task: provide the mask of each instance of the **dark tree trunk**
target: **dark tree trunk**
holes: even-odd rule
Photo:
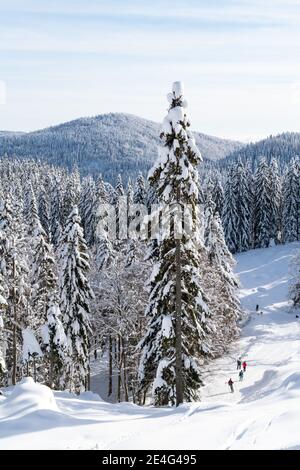
[[[122,339],[122,350],[123,374],[123,386],[125,398],[126,403],[127,402],[129,401],[128,390],[127,371],[127,361],[125,347],[125,341],[123,337]]]
[[[121,345],[120,336],[118,336],[117,345],[117,360],[118,368],[117,366],[118,371],[117,384],[117,401],[120,402],[121,400],[121,359],[122,361],[121,352]]]
[[[112,338],[110,334],[109,339],[109,365],[108,363],[109,372],[108,391],[108,395],[109,397],[112,393],[112,371],[113,357],[112,342]]]
[[[181,240],[178,238],[176,241],[175,257],[176,267],[176,293],[175,318],[175,322],[176,342],[175,340],[176,356],[175,366],[176,374],[176,406],[180,405],[183,401],[183,388],[182,365],[182,327],[181,323],[182,321],[181,317],[182,303],[181,278]],[[178,187],[177,192],[177,203],[180,203],[180,190]],[[174,235],[175,237],[175,230]]]

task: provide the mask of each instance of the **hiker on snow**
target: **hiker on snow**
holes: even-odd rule
[[[240,370],[239,375],[239,380],[242,381],[243,381],[244,374],[243,370]]]
[[[240,356],[237,360],[237,370],[241,369],[242,363]]]
[[[242,365],[243,369],[243,372],[246,372],[247,364],[245,360]]]
[[[231,378],[230,378],[228,382],[229,388],[230,386],[231,393],[235,392],[234,391],[233,383],[234,383]]]

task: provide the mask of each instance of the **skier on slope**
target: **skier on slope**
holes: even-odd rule
[[[237,360],[237,370],[241,369],[242,363],[241,358],[240,356]]]
[[[256,311],[257,313],[259,309],[259,305],[257,303],[256,307]]]
[[[243,370],[240,370],[239,375],[239,380],[242,381],[243,381],[244,375],[244,374]]]
[[[243,369],[243,372],[246,372],[247,364],[245,360],[242,365]]]
[[[230,386],[231,393],[235,392],[234,391],[233,383],[234,385],[234,383],[231,378],[230,378],[228,382],[229,388]]]

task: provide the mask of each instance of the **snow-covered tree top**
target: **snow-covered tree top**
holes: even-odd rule
[[[150,184],[156,188],[158,198],[165,203],[169,203],[175,196],[176,192],[176,188],[181,187],[181,192],[185,203],[197,200],[198,194],[198,188],[197,184],[198,178],[197,165],[202,159],[200,151],[197,147],[192,133],[190,129],[190,123],[186,113],[187,103],[183,96],[183,86],[182,82],[174,82],[172,88],[172,92],[166,96],[170,104],[168,113],[163,122],[160,136],[163,146],[159,151],[160,156],[148,174]]]
[[[184,92],[184,87],[183,82],[179,81],[177,81],[173,83],[172,90],[176,98],[183,96]]]

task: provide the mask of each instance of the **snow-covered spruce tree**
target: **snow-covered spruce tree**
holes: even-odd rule
[[[226,243],[229,249],[232,253],[236,253],[238,251],[239,243],[238,238],[237,218],[238,218],[234,195],[235,184],[234,177],[234,170],[232,166],[229,171],[225,187],[225,200],[223,212],[223,222],[224,232]]]
[[[277,161],[273,158],[270,163],[269,170],[271,197],[271,223],[272,237],[276,244],[280,243],[282,240],[282,190],[281,175],[280,177]]]
[[[114,202],[117,206],[119,199],[119,198],[125,195],[125,191],[123,186],[122,177],[120,173],[117,178],[117,182],[115,187],[115,191]]]
[[[8,372],[7,377],[7,384],[15,384],[22,374],[21,365],[22,333],[22,329],[28,326],[30,307],[29,303],[30,293],[30,287],[28,284],[28,276],[27,247],[25,229],[22,219],[21,210],[21,205],[14,199],[11,196],[7,195],[5,200],[0,201],[0,230],[1,234],[0,245],[0,269],[3,286],[7,303],[7,309],[5,317],[6,341],[6,364]]]
[[[212,192],[212,197],[213,201],[215,204],[215,212],[217,212],[218,213],[220,217],[222,217],[224,204],[224,191],[221,183],[218,177],[215,181],[214,186]]]
[[[40,189],[40,191],[38,201],[38,213],[41,224],[49,240],[50,236],[50,216],[49,203],[49,199],[48,195],[46,191],[48,188],[43,185],[42,185]]]
[[[234,170],[234,194],[237,216],[238,245],[237,251],[240,252],[246,251],[251,248],[252,238],[252,194],[250,173],[240,160]]]
[[[246,251],[251,248],[252,238],[252,196],[250,175],[243,163],[239,160],[236,166],[232,167],[229,171],[225,189],[225,200],[223,212],[223,223],[226,242],[228,247],[232,253]]]
[[[271,245],[273,232],[272,223],[272,214],[271,189],[269,172],[269,168],[264,158],[259,163],[255,176],[254,185],[254,242],[254,248],[265,248]]]
[[[121,227],[120,220],[122,215],[122,211],[127,209],[124,207],[124,203],[125,191],[123,186],[122,179],[121,175],[119,173],[117,180],[116,186],[115,188],[113,202],[115,206],[116,212],[116,231],[117,239],[121,239],[122,238],[121,233]],[[119,245],[119,241],[117,240],[115,244],[116,244],[117,247]]]
[[[40,227],[39,232],[37,224],[35,242],[35,247],[33,255],[32,274],[34,285],[32,304],[35,315],[34,329],[39,340],[43,356],[43,368],[41,373],[48,386],[52,388],[59,388],[66,354],[67,354],[67,344],[66,339],[61,321],[61,316],[59,307],[58,284],[56,269],[56,264],[51,245],[47,243],[45,231]]]
[[[100,175],[97,181],[96,188],[96,202],[105,203],[109,202],[109,195],[106,188],[102,175]]]
[[[235,262],[231,254],[226,245],[222,225],[218,213],[213,214],[214,210],[210,210],[207,219],[207,224],[205,232],[205,242],[208,258],[208,266],[206,278],[207,286],[209,294],[209,305],[214,313],[217,325],[213,347],[216,355],[224,353],[232,341],[237,338],[238,332],[237,321],[241,315],[241,309],[239,300],[237,295],[238,281],[233,271]]]
[[[63,388],[64,383],[62,379],[64,376],[64,370],[66,359],[68,356],[68,343],[62,322],[61,313],[58,302],[58,298],[54,295],[49,301],[47,305],[46,318],[45,322],[40,329],[41,347],[43,354],[44,361],[46,361],[48,371],[46,383],[50,388],[59,389]]]
[[[28,233],[31,246],[34,247],[41,233],[46,237],[46,233],[41,224],[38,212],[36,197],[31,185],[30,194],[30,200],[28,212],[27,227],[28,225]]]
[[[214,189],[214,182],[211,176],[210,176],[205,180],[204,184],[205,192],[204,190],[205,195],[205,199],[210,198],[210,199],[212,198],[212,194]]]
[[[203,249],[197,236],[198,230],[197,204],[198,193],[197,189],[198,173],[196,167],[202,158],[189,128],[190,124],[185,112],[186,102],[183,97],[183,91],[181,82],[174,82],[172,92],[168,96],[170,106],[168,114],[164,120],[160,137],[163,143],[160,157],[148,175],[150,184],[154,188],[161,203],[168,206],[171,210],[188,205],[191,210],[191,222],[194,239],[183,232],[181,239],[175,237],[175,224],[171,222],[170,237],[162,229],[155,252],[158,254],[150,280],[150,297],[146,313],[149,320],[147,333],[141,342],[142,353],[139,372],[140,388],[145,394],[151,386],[155,405],[180,404],[185,400],[190,401],[196,399],[201,382],[199,362],[199,357],[209,353],[210,349],[209,335],[213,328],[206,299],[202,290],[202,284],[199,251]]]
[[[207,246],[208,238],[209,238],[212,224],[212,220],[216,212],[216,205],[212,198],[212,193],[208,193],[206,197],[205,205],[204,210],[205,208],[203,220],[204,218],[204,236],[203,240],[206,247]]]
[[[87,242],[88,246],[92,246],[95,240],[94,238],[95,236],[95,218],[94,214],[95,202],[95,193],[96,193],[94,180],[90,177],[83,179],[82,190],[81,189],[79,208],[85,238]]]
[[[65,192],[63,201],[62,214],[62,224],[66,222],[74,206],[79,204],[80,192],[80,177],[79,172],[77,167],[68,178]]]
[[[286,243],[300,240],[300,186],[299,177],[300,179],[299,163],[296,159],[292,159],[284,176],[283,185],[283,214],[282,219],[283,241]]]
[[[68,218],[61,238],[59,252],[60,284],[60,307],[63,317],[63,323],[70,351],[70,355],[67,361],[65,379],[65,387],[73,391],[78,391],[88,388],[89,370],[89,336],[90,330],[89,307],[89,302],[93,295],[87,277],[89,269],[89,258],[86,243],[84,238],[77,206],[74,206]]]
[[[51,201],[50,216],[50,225],[51,241],[55,248],[57,248],[61,234],[61,221],[62,217],[61,200],[62,195],[60,193],[59,181],[55,176],[52,181]]]
[[[131,181],[131,179],[129,178],[127,186],[127,204],[128,207],[133,204],[133,200],[134,196],[133,189]]]
[[[94,215],[95,220],[94,229],[94,241],[95,239],[93,254],[93,271],[102,270],[110,265],[114,257],[114,247],[113,240],[111,240],[108,233],[109,227],[109,221],[106,226],[103,222],[108,219],[108,213],[106,209],[104,210],[105,206],[110,202],[110,198],[101,175],[100,176],[97,183],[96,202],[95,200]]]
[[[136,182],[134,194],[133,201],[136,204],[146,205],[147,203],[147,192],[145,182],[143,175],[140,172],[139,174],[136,181]]]

